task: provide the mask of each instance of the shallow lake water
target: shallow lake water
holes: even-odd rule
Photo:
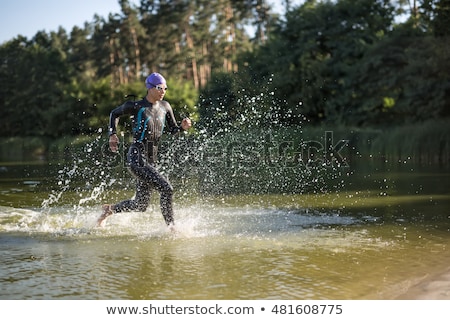
[[[148,210],[143,213],[120,213],[109,218],[103,228],[94,227],[102,203],[132,196],[133,190],[129,188],[115,188],[113,193],[108,185],[92,188],[82,194],[59,185],[47,186],[49,173],[45,165],[27,165],[5,164],[2,171],[0,190],[0,299],[342,299],[395,299],[420,280],[449,266],[450,260],[450,170],[441,168],[402,166],[355,169],[338,190],[322,193],[205,195],[180,191],[175,193],[176,231],[171,233],[165,227],[155,195]]]

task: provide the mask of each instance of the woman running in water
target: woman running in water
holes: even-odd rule
[[[133,141],[129,148],[127,156],[127,162],[130,171],[136,179],[136,191],[135,198],[122,201],[116,204],[106,204],[102,206],[103,212],[96,222],[100,227],[105,219],[114,213],[128,211],[146,211],[150,200],[151,190],[156,189],[160,194],[160,203],[162,214],[167,225],[172,228],[174,221],[172,204],[173,188],[167,179],[160,174],[154,165],[157,159],[158,144],[166,123],[170,133],[175,134],[192,126],[190,118],[184,118],[179,127],[176,121],[170,104],[163,99],[167,89],[165,77],[158,73],[153,73],[145,79],[147,94],[141,101],[128,101],[111,111],[109,123],[109,146],[112,152],[118,152],[119,139],[116,133],[116,119],[127,114],[132,119]]]

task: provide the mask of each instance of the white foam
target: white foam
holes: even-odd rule
[[[306,246],[311,245],[312,238],[323,247],[339,248],[343,250],[358,243],[362,245],[384,245],[367,236],[363,231],[344,231],[342,227],[362,222],[355,218],[335,213],[303,212],[278,209],[256,208],[228,208],[209,206],[193,205],[188,207],[181,208],[176,211],[174,232],[170,230],[165,224],[159,208],[153,207],[144,212],[125,212],[112,215],[105,222],[104,227],[97,227],[96,222],[101,212],[100,206],[88,206],[54,207],[44,210],[37,210],[0,207],[0,230],[9,231],[45,234],[49,236],[86,237],[131,237],[141,241],[155,238],[182,239],[227,237],[231,236],[237,239],[255,241],[273,239],[272,245],[283,238],[283,243],[290,242]]]

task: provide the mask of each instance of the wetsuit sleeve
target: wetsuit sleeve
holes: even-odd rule
[[[183,130],[177,123],[172,109],[169,103],[166,103],[166,119],[168,127],[168,129],[171,134],[175,134]]]
[[[118,119],[122,116],[126,114],[132,114],[135,108],[134,103],[129,101],[126,102],[120,106],[112,110],[110,114],[109,125],[108,133],[110,136],[117,133],[117,127]]]

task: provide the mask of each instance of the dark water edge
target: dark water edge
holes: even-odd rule
[[[191,205],[199,203],[225,205],[229,202],[233,205],[242,206],[278,207],[282,208],[344,211],[352,215],[375,215],[391,221],[403,219],[427,222],[442,222],[445,227],[448,217],[450,186],[450,169],[439,166],[420,166],[406,162],[390,164],[384,161],[370,161],[344,168],[333,169],[331,173],[322,171],[323,177],[309,176],[293,179],[278,176],[270,180],[264,179],[260,181],[244,177],[232,176],[215,172],[215,177],[222,177],[223,181],[213,180],[214,192],[205,192],[202,188],[206,185],[197,177],[188,175],[179,180],[174,174],[169,176],[175,189],[175,201]],[[134,195],[134,182],[126,168],[105,168],[101,166],[93,167],[89,163],[77,162],[68,164],[39,162],[37,163],[3,163],[5,170],[0,173],[0,206],[19,208],[36,208],[59,206],[69,206],[100,205],[105,202],[114,202]],[[298,187],[297,192],[273,192],[278,189],[273,187],[272,192],[267,192],[266,186],[273,186],[286,180],[295,181]],[[229,192],[232,179],[236,180],[235,189]],[[216,192],[223,185],[229,188],[222,192]],[[311,189],[308,184],[321,187]],[[306,187],[302,179],[308,180]]]

